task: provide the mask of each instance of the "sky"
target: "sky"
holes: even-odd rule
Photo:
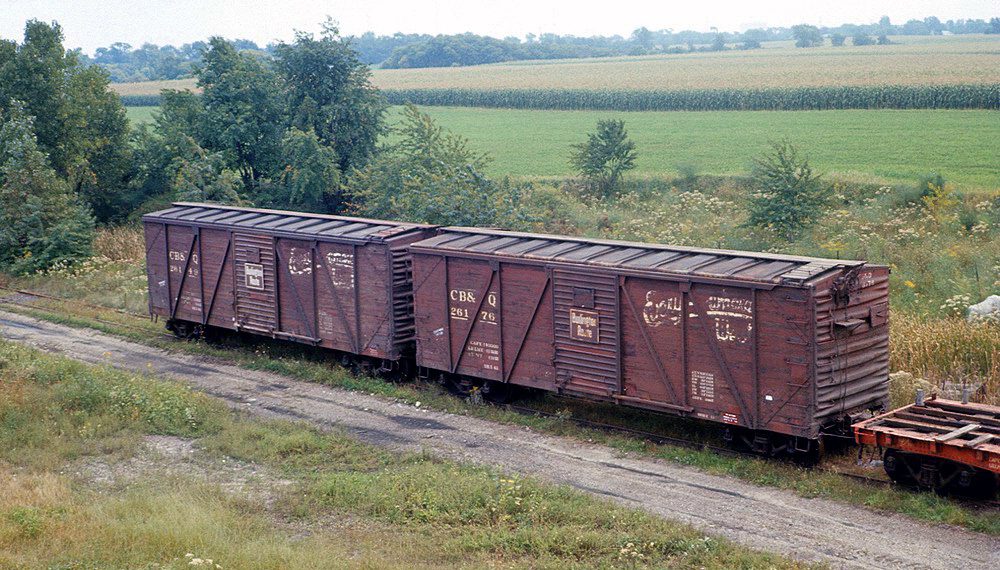
[[[146,43],[179,45],[215,36],[250,39],[262,46],[275,41],[292,39],[295,30],[317,32],[328,15],[338,22],[345,36],[370,31],[386,36],[395,32],[441,34],[470,32],[498,37],[546,33],[579,35],[628,35],[641,25],[650,29],[742,31],[751,27],[786,26],[802,23],[821,25],[874,22],[886,14],[896,24],[933,15],[942,20],[1000,17],[1000,3],[994,0],[841,0],[834,2],[813,2],[806,0],[745,0],[653,1],[619,0],[607,3],[584,0],[121,0],[0,0],[0,38],[22,40],[24,21],[33,18],[62,24],[68,48],[82,48],[86,53],[118,41],[137,46]]]

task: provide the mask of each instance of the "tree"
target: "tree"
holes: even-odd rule
[[[837,47],[843,46],[846,38],[843,34],[839,33],[833,33],[830,37],[831,41],[831,45]]]
[[[634,167],[637,156],[634,142],[629,139],[623,120],[598,120],[596,132],[588,134],[586,142],[573,145],[573,152],[570,158],[572,166],[604,197],[609,197],[616,190],[623,174]]]
[[[75,52],[66,52],[62,44],[63,34],[59,25],[32,20],[26,23],[23,44],[0,40],[0,112],[6,111],[11,100],[22,101],[27,114],[34,117],[34,131],[39,149],[45,154],[58,175],[68,179],[73,189],[81,194],[102,222],[114,221],[128,206],[127,185],[133,168],[128,144],[129,128],[120,98],[108,89],[108,75],[100,69],[81,65]]]
[[[447,225],[496,226],[522,230],[530,222],[520,206],[526,187],[511,184],[508,180],[494,181],[483,175],[482,170],[488,163],[487,156],[470,150],[467,139],[444,130],[427,115],[410,104],[403,112],[401,124],[395,131],[397,142],[384,149],[364,168],[353,172],[348,184],[354,210],[361,215]]]
[[[211,153],[202,148],[191,137],[186,137],[185,143],[186,149],[178,156],[174,157],[167,169],[173,194],[177,199],[185,201],[208,202],[227,204],[239,204],[243,202],[240,196],[241,180],[234,172],[226,169],[226,162],[221,152]]]
[[[213,37],[198,72],[198,86],[203,89],[202,99],[205,108],[202,144],[208,150],[225,152],[232,167],[239,173],[247,196],[253,196],[260,179],[274,171],[278,158],[284,122],[284,111],[279,91],[280,80],[276,73],[255,57],[237,52],[230,43],[219,37]]]
[[[772,144],[772,151],[754,160],[753,180],[757,190],[750,198],[748,225],[773,231],[785,239],[790,240],[794,239],[820,216],[829,199],[830,188],[821,183],[821,175],[814,174],[807,158],[800,158],[796,148],[786,141]]]
[[[766,31],[762,29],[752,29],[745,31],[742,35],[742,49],[756,49],[761,47],[761,43],[767,39],[768,35]]]
[[[852,44],[856,46],[863,46],[872,45],[876,42],[868,35],[863,33],[859,33],[852,37]]]
[[[376,142],[384,127],[384,113],[386,104],[382,96],[370,83],[370,72],[367,66],[360,62],[349,41],[342,38],[333,22],[329,20],[324,24],[322,35],[318,39],[309,34],[298,32],[293,44],[280,44],[275,48],[277,68],[285,82],[290,125],[304,132],[312,131],[323,144],[334,151],[341,173],[364,165],[375,151]]]
[[[822,35],[819,29],[815,26],[804,24],[799,24],[791,28],[793,36],[796,40],[795,47],[813,47],[822,45],[823,41]]]
[[[45,153],[40,150],[34,131],[33,120],[22,103],[12,100],[7,106],[7,111],[0,116],[0,269],[13,273],[28,273],[48,268],[58,263],[70,263],[90,256],[94,229],[94,222],[86,207],[51,166]]]
[[[286,132],[282,142],[282,162],[283,166],[266,194],[261,197],[261,205],[313,212],[341,212],[345,207],[345,199],[341,182],[341,173],[338,167],[338,158],[334,150],[324,145],[313,131],[303,131],[294,127]]]
[[[711,47],[711,51],[724,51],[726,48],[726,39],[725,34],[720,33],[715,35]]]

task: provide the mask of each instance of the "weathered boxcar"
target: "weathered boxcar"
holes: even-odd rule
[[[888,397],[888,268],[861,262],[599,240],[466,228],[442,228],[435,237],[412,244],[418,366],[450,375],[518,385],[684,415],[745,428],[740,435],[765,448],[811,448],[823,429],[836,425],[849,428],[851,418],[886,405]]]
[[[408,244],[432,235],[432,226],[315,214],[233,207],[198,203],[176,203],[170,208],[144,216],[150,312],[166,319],[173,330],[187,332],[197,327],[217,327],[286,339],[388,361],[413,356],[412,281]]]

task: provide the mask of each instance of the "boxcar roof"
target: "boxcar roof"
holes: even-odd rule
[[[776,254],[700,248],[668,245],[526,233],[477,228],[448,227],[440,229],[436,236],[411,244],[413,251],[441,251],[477,255],[495,255],[529,260],[559,262],[590,266],[732,280],[771,283],[801,284],[827,273],[831,270],[858,267],[866,262],[817,258]]]
[[[249,208],[203,203],[176,202],[170,208],[143,215],[143,221],[171,222],[227,229],[258,231],[300,235],[310,239],[333,238],[359,240],[379,240],[416,230],[429,229],[435,226],[405,222],[390,221],[288,211]]]

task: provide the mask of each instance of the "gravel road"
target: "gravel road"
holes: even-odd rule
[[[826,500],[802,498],[785,491],[758,486],[661,461],[623,457],[612,449],[464,416],[437,412],[263,372],[248,371],[216,359],[164,351],[89,330],[71,328],[0,310],[0,336],[85,362],[163,375],[225,400],[232,406],[264,416],[306,421],[322,426],[342,428],[366,442],[401,450],[427,450],[443,457],[489,465],[562,484],[670,519],[688,523],[702,530],[757,548],[808,561],[820,561],[839,568],[924,568],[957,569],[1000,568],[1000,540],[953,527],[928,525],[897,515],[878,513]]]

